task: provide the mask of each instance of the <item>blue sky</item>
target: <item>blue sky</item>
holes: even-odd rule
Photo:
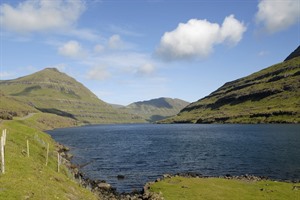
[[[23,1],[11,0],[2,0],[0,7],[1,44],[0,67],[1,80],[11,79],[26,75],[43,69],[47,67],[55,67],[74,78],[85,85],[101,99],[110,103],[126,105],[133,102],[161,97],[179,98],[191,102],[195,101],[211,93],[226,82],[242,77],[284,60],[300,43],[300,0],[294,0],[192,0],[123,0],[27,0]]]

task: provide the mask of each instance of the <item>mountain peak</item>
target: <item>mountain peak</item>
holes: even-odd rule
[[[76,119],[81,123],[117,123],[140,122],[144,122],[144,120],[135,115],[124,112],[120,112],[101,100],[87,88],[82,84],[67,74],[61,72],[55,68],[47,68],[29,75],[12,80],[2,81],[0,83],[1,91],[6,95],[26,104],[27,104],[42,112],[54,114]]]
[[[45,68],[44,70],[47,71],[52,71],[62,73],[56,68]],[[43,71],[43,70],[42,70],[42,71]]]
[[[300,55],[300,45],[284,60],[285,61],[287,61],[292,59],[296,57],[299,57]]]

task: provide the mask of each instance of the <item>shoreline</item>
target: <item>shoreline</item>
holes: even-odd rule
[[[152,185],[157,182],[158,182],[175,177],[207,179],[210,178],[217,178],[231,180],[240,180],[250,182],[266,181],[266,180],[275,182],[296,183],[300,183],[300,179],[298,180],[282,180],[271,179],[266,176],[256,176],[247,174],[236,176],[228,174],[221,176],[205,176],[199,173],[185,172],[187,173],[165,174],[153,181],[146,182],[144,186],[141,190],[137,190],[129,193],[125,192],[121,193],[117,192],[116,189],[104,180],[94,180],[85,176],[85,174],[79,169],[82,167],[76,165],[71,162],[72,156],[69,152],[70,149],[66,146],[57,142],[58,151],[64,159],[63,163],[71,173],[75,181],[83,187],[88,189],[95,194],[101,199],[105,200],[109,200],[113,199],[118,200],[129,200],[133,199],[140,200],[160,200],[164,199],[160,194],[151,192],[150,190]]]
[[[129,193],[120,193],[115,190],[117,189],[113,187],[108,183],[104,180],[94,180],[86,177],[84,173],[80,171],[80,166],[77,166],[71,162],[72,156],[69,152],[70,149],[66,146],[62,144],[57,142],[55,140],[58,151],[63,159],[62,165],[65,165],[72,175],[75,181],[81,186],[89,190],[95,194],[102,200],[129,200],[133,199],[140,200],[163,200],[163,198],[158,194],[149,191],[152,182],[147,182],[141,190],[137,190]]]

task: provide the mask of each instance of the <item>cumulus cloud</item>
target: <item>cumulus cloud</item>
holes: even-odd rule
[[[0,25],[6,29],[13,32],[22,33],[38,32],[47,31],[58,31],[62,29],[67,29],[73,26],[76,22],[85,9],[85,3],[81,0],[28,0],[18,4],[16,7],[6,4],[0,5]]]
[[[61,55],[72,58],[81,58],[85,56],[85,52],[82,47],[77,41],[72,40],[70,41],[69,41],[58,48],[58,53]]]
[[[105,67],[101,66],[95,66],[90,70],[89,70],[87,74],[87,78],[91,80],[99,80],[101,81],[109,79],[111,76],[111,74]]]
[[[222,26],[216,23],[212,23],[206,20],[191,19],[186,23],[180,23],[176,29],[170,32],[167,32],[162,36],[159,47],[157,49],[157,54],[164,59],[169,60],[183,59],[196,58],[194,57],[202,58],[206,57],[212,53],[214,46],[218,44],[225,43],[231,45],[235,45],[242,39],[243,33],[247,30],[244,24],[236,19],[233,14],[224,19]]]
[[[258,24],[262,24],[264,30],[265,29],[267,32],[272,33],[277,32],[286,29],[294,24],[299,23],[300,15],[300,1],[298,0],[285,0],[281,1],[267,0],[261,0],[258,5],[258,11],[256,14],[256,21]]]

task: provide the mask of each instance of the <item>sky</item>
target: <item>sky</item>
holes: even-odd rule
[[[0,80],[12,79],[30,74],[49,67],[57,69],[73,77],[78,81],[82,83],[102,100],[109,103],[127,105],[133,102],[162,97],[178,98],[191,102],[196,101],[208,95],[226,82],[235,80],[282,61],[300,44],[300,0],[165,0],[4,0],[0,0],[0,7],[0,51]]]

